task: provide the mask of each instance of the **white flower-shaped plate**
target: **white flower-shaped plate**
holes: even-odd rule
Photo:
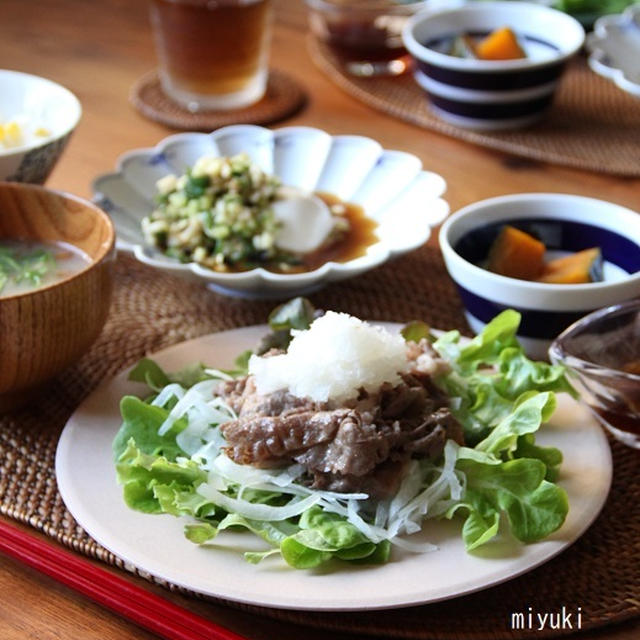
[[[100,176],[93,183],[95,201],[111,215],[116,228],[118,249],[130,252],[143,263],[175,274],[202,281],[215,291],[228,295],[256,298],[282,298],[311,291],[332,282],[356,276],[380,265],[392,258],[417,248],[427,241],[432,227],[443,221],[450,208],[441,197],[447,185],[441,176],[423,169],[419,158],[406,152],[385,150],[373,139],[352,135],[333,136],[321,130],[305,127],[290,127],[273,130],[251,125],[236,125],[222,128],[212,133],[183,133],[167,137],[155,147],[130,151],[120,158],[115,172]],[[265,171],[279,177],[283,184],[314,192],[327,192],[363,207],[366,215],[376,220],[378,241],[367,248],[364,255],[343,263],[329,262],[310,272],[294,274],[278,274],[260,268],[238,273],[217,272],[193,263],[181,263],[144,244],[140,221],[155,208],[156,180],[170,173],[180,175],[200,157],[206,155],[230,156],[244,151]]]
[[[631,6],[621,14],[606,16],[598,19],[594,26],[594,31],[587,37],[586,46],[590,52],[589,63],[590,68],[597,73],[612,80],[619,88],[635,96],[640,98],[640,3]]]

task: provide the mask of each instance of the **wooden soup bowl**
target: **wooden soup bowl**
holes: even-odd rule
[[[29,184],[0,182],[0,240],[28,240],[44,242],[65,242],[82,250],[92,261],[82,270],[52,284],[24,293],[0,297],[0,412],[17,408],[33,397],[34,389],[76,361],[96,339],[105,323],[111,300],[115,251],[115,235],[114,228],[108,215],[92,203],[72,195]]]

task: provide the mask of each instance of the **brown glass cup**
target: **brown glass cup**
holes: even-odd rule
[[[306,0],[309,12],[309,21],[312,32],[316,38],[328,45],[348,72],[356,76],[399,75],[409,70],[410,58],[402,42],[402,29],[408,18],[426,5],[426,1],[408,0],[402,3],[398,0]]]
[[[150,15],[159,63],[160,78],[164,92],[179,105],[191,111],[236,109],[248,106],[260,100],[265,92],[268,74],[268,56],[270,32],[271,0],[151,0]]]

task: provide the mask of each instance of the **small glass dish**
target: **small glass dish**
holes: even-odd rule
[[[571,383],[580,394],[582,400],[591,410],[601,423],[616,439],[633,448],[640,449],[640,299],[637,299],[604,308],[592,313],[570,326],[552,344],[548,353],[553,363],[565,365]]]
[[[309,10],[309,22],[312,34],[331,49],[351,75],[363,77],[386,75],[400,75],[409,70],[410,58],[402,42],[402,30],[407,19],[428,4],[429,0],[342,0],[305,0]]]

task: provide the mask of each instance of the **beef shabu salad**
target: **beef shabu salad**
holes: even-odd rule
[[[515,338],[520,316],[512,310],[501,313],[472,341],[463,341],[456,330],[435,337],[425,324],[415,321],[396,334],[341,313],[316,313],[305,299],[296,299],[274,310],[269,319],[272,330],[254,351],[240,354],[234,371],[211,369],[199,364],[175,373],[166,373],[151,360],[143,360],[132,370],[131,379],[148,383],[152,394],[145,400],[126,395],[121,402],[123,424],[113,444],[117,471],[127,505],[138,511],[188,516],[185,537],[198,544],[211,543],[222,530],[251,532],[269,544],[264,552],[246,551],[245,558],[254,564],[275,553],[295,568],[311,568],[332,559],[369,564],[388,562],[395,546],[419,553],[436,548],[413,533],[428,532],[429,519],[458,518],[467,551],[491,541],[505,525],[523,543],[543,539],[561,526],[569,509],[565,491],[554,483],[563,455],[555,448],[537,446],[534,434],[555,409],[555,392],[570,391],[561,368],[527,359]]]

